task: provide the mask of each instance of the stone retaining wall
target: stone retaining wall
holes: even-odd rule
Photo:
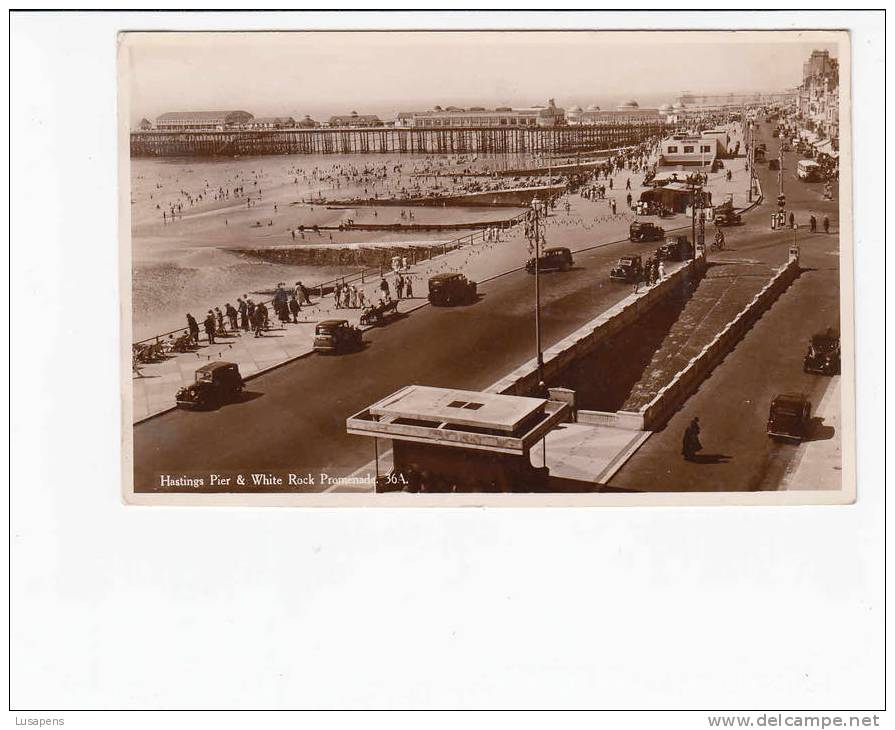
[[[642,429],[654,430],[662,426],[670,417],[696,390],[709,374],[733,349],[760,316],[764,313],[799,274],[800,270],[797,258],[791,258],[739,314],[696,356],[647,404],[637,412],[642,419]]]
[[[629,296],[580,328],[544,352],[544,380],[548,382],[560,375],[562,371],[578,359],[590,353],[597,347],[617,335],[661,302],[689,286],[690,282],[703,274],[706,267],[705,258],[697,258],[682,265],[671,273],[664,281],[635,295]],[[490,387],[487,392],[516,395],[532,395],[538,391],[538,373],[536,360],[532,359]]]

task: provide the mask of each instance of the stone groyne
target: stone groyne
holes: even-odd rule
[[[458,241],[412,244],[404,244],[398,243],[376,244],[293,246],[227,249],[240,255],[262,260],[271,263],[300,266],[337,266],[366,268],[380,266],[391,268],[392,258],[396,256],[405,257],[410,265],[453,250],[461,246]]]

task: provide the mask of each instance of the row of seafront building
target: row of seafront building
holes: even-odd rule
[[[138,125],[139,130],[174,131],[198,130],[205,131],[289,129],[342,128],[354,129],[391,127],[409,129],[470,128],[546,128],[569,126],[604,126],[624,124],[676,124],[697,118],[702,114],[737,110],[748,100],[730,95],[721,99],[710,99],[706,97],[687,97],[689,104],[682,101],[657,107],[641,107],[636,100],[625,100],[612,109],[602,109],[593,103],[586,108],[574,105],[567,110],[557,106],[552,98],[544,105],[525,107],[499,107],[492,109],[477,107],[436,106],[429,110],[400,112],[391,120],[384,120],[374,114],[360,114],[356,111],[342,115],[334,115],[324,122],[319,122],[308,115],[298,119],[292,116],[256,117],[248,111],[236,110],[166,112],[158,116],[154,122],[144,117]],[[756,99],[760,104],[761,96],[756,94]]]

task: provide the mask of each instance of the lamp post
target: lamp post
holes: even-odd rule
[[[527,236],[533,245],[534,261],[535,303],[535,331],[538,377],[539,383],[543,381],[543,370],[544,364],[541,343],[540,310],[539,269],[540,246],[544,241],[544,237],[541,219],[542,214],[546,220],[547,210],[547,204],[535,197],[531,203],[530,223]]]

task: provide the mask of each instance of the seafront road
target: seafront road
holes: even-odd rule
[[[828,327],[840,328],[840,262],[838,200],[824,200],[822,183],[805,183],[795,179],[797,153],[786,153],[784,185],[788,205],[801,227],[797,233],[802,273],[761,318],[662,430],[654,434],[610,480],[610,487],[636,491],[752,491],[785,488],[839,488],[842,471],[837,471],[841,420],[828,417],[841,406],[824,397],[830,388],[838,392],[839,378],[803,373],[802,363],[811,335]],[[770,231],[770,215],[778,188],[777,176],[764,165],[757,167],[766,198],[772,202],[761,206],[756,223],[727,231],[727,256],[783,262],[794,235],[790,229]],[[800,444],[775,442],[765,434],[770,400],[779,393],[805,393],[815,406],[825,402],[810,440]],[[687,424],[697,415],[701,421],[703,450],[700,462],[686,462],[680,455],[682,436]],[[825,464],[822,475],[802,468],[800,474],[813,483],[798,483],[792,472],[807,450],[813,461]],[[771,138],[769,124],[761,125],[769,159],[778,156],[778,141]],[[812,213],[818,219],[818,233],[810,234],[807,221]],[[831,234],[822,233],[823,216],[830,218]]]

